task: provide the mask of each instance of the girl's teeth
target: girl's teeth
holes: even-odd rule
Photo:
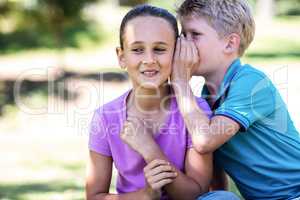
[[[156,74],[156,72],[155,71],[151,72],[153,71],[149,72],[145,72],[143,73],[147,76],[152,76]]]

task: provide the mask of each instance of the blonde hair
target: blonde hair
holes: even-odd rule
[[[246,0],[185,0],[178,9],[177,12],[180,16],[185,16],[194,15],[204,17],[207,21],[217,32],[220,37],[226,36],[232,33],[237,33],[240,37],[240,46],[238,52],[239,56],[242,56],[247,48],[248,48],[254,37],[255,31],[255,24],[251,10]]]

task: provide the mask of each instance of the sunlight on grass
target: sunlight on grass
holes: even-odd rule
[[[243,199],[241,195],[240,194],[240,193],[235,184],[232,180],[233,179],[229,178],[229,190],[233,192],[237,195],[239,196],[239,198]]]
[[[298,36],[300,29],[300,17],[288,17],[284,18],[276,18],[271,22],[267,24],[264,24],[257,22],[256,34],[254,40],[247,51],[243,59],[246,63],[250,63],[256,65],[272,65],[283,66],[300,62],[300,39]]]
[[[0,184],[0,199],[23,200],[31,199],[46,200],[65,200],[70,199],[75,200],[84,199],[83,186],[70,181],[60,180],[45,182],[28,182],[24,183],[6,184]]]

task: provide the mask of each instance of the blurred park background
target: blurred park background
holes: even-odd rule
[[[145,2],[166,8],[175,13],[176,6],[180,4],[180,0],[62,0],[0,0],[0,185],[0,200],[75,200],[84,199],[84,185],[86,160],[88,155],[87,142],[88,124],[94,109],[106,102],[120,95],[130,87],[126,73],[119,69],[115,53],[115,48],[118,44],[118,28],[122,18],[126,12],[131,6]],[[271,78],[280,91],[288,106],[297,128],[300,128],[300,108],[299,104],[300,82],[300,0],[250,0],[256,17],[257,29],[255,39],[253,43],[242,60],[254,64]],[[193,78],[191,84],[196,95],[200,94],[200,88],[204,81],[200,78]],[[238,193],[232,184],[231,189]],[[111,189],[115,189],[113,183]]]

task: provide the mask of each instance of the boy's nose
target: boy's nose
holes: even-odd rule
[[[190,41],[194,40],[193,39],[191,35],[192,34],[186,34],[186,39]]]

